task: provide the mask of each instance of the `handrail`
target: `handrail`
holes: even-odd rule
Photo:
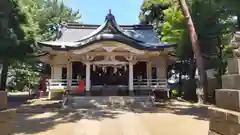
[[[167,80],[165,79],[133,79],[133,84],[135,88],[166,88],[167,86]],[[73,86],[77,86],[78,84],[78,79],[48,79],[47,82],[47,86],[50,87],[62,87]]]
[[[151,89],[154,90],[162,90],[167,92],[167,96],[169,97],[169,91],[168,86],[167,79],[133,79],[133,85],[134,89],[143,90]],[[48,91],[50,90],[52,91],[62,89],[60,90],[65,90],[69,88],[73,88],[78,86],[78,79],[50,79],[46,81],[47,85],[47,89]],[[91,86],[94,87],[96,86]]]
[[[166,81],[166,79],[132,79],[135,80],[162,80]]]

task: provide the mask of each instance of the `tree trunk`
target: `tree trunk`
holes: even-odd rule
[[[189,73],[190,71],[189,76],[190,74],[190,79],[195,79],[196,67],[196,63],[194,58],[191,58],[190,63],[190,68],[188,69],[190,69]]]
[[[198,38],[195,30],[194,25],[189,12],[188,7],[185,0],[178,0],[179,2],[180,7],[185,18],[188,26],[188,30],[189,32],[192,45],[192,50],[193,48],[194,55],[196,59],[196,64],[199,70],[200,80],[200,88],[202,92],[198,92],[198,94],[203,93],[205,94],[202,96],[197,96],[199,97],[203,97],[203,99],[198,99],[199,103],[203,103],[206,102],[208,96],[207,93],[207,78],[204,66],[203,60],[198,43]]]
[[[4,62],[3,60],[2,67],[1,78],[0,87],[0,91],[5,91],[6,88],[7,76],[8,71],[9,63],[6,59]]]
[[[217,37],[218,45],[217,43],[218,51],[218,56],[220,60],[220,66],[218,72],[219,76],[218,77],[219,81],[218,79],[219,82],[217,83],[219,83],[221,88],[222,88],[222,78],[221,78],[223,74],[223,65],[224,67],[223,62],[223,58],[222,53],[223,49],[221,45],[222,45],[221,38],[220,36]]]

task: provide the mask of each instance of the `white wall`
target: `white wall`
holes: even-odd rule
[[[156,67],[157,69],[157,78],[159,79],[163,78],[167,78],[167,57],[165,56],[155,56],[157,57],[153,57],[151,60],[152,64],[152,67]]]
[[[52,70],[53,68],[53,74],[51,75],[54,75],[50,78],[55,79],[62,79],[62,67],[60,66],[53,66]]]
[[[62,55],[58,55],[54,57],[51,62],[52,66],[52,73],[51,78],[54,79],[62,79],[62,69],[63,67],[67,67],[67,60],[68,58],[66,56]]]

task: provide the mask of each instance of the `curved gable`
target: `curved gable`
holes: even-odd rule
[[[59,40],[57,40],[53,42],[40,42],[40,44],[56,49],[63,50],[61,49],[70,50],[83,48],[94,43],[104,41],[114,41],[126,44],[134,48],[139,49],[143,49],[158,50],[164,48],[171,47],[176,44],[169,44],[164,42],[160,42],[158,41],[156,33],[153,31],[153,27],[149,25],[122,25],[120,26],[116,23],[115,18],[110,12],[106,17],[104,23],[101,25],[88,25],[70,24],[67,29],[63,30],[62,35]],[[80,28],[76,28],[76,26],[80,26]],[[64,37],[64,36],[68,36],[69,37]]]

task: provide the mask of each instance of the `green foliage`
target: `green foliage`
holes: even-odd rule
[[[141,7],[141,11],[139,17],[141,25],[142,24],[153,24],[158,35],[159,39],[161,39],[162,35],[162,34],[161,30],[164,18],[163,10],[168,9],[172,2],[171,0],[145,0],[142,5]]]
[[[212,57],[217,56],[216,54],[220,53],[219,51],[218,44],[221,44],[223,52],[226,44],[228,46],[230,36],[234,29],[233,25],[234,23],[233,18],[232,20],[231,12],[228,10],[221,4],[211,0],[194,0],[196,1],[187,0],[190,11],[199,40],[200,48],[202,53],[207,57]],[[174,53],[182,59],[186,59],[193,58],[193,56],[190,39],[189,39],[187,27],[181,11],[178,5],[178,1],[162,0],[145,0],[142,5],[142,10],[140,13],[140,22],[142,18],[150,18],[148,22],[154,25],[158,33],[161,40],[178,44],[177,48]],[[161,8],[155,9],[154,5],[158,7],[164,7],[165,9]],[[157,24],[153,22],[161,22],[161,26]],[[142,14],[148,11],[148,14]],[[220,38],[220,41],[217,39]]]
[[[5,84],[7,77],[8,69],[10,65],[10,73],[9,71],[10,79],[9,84],[16,88],[21,89],[25,85],[30,85],[35,84],[39,77],[39,73],[33,69],[33,65],[37,64],[36,59],[29,63],[29,59],[32,59],[33,54],[37,53],[39,48],[35,44],[35,40],[51,40],[56,39],[59,35],[60,24],[66,22],[75,22],[79,20],[81,16],[80,17],[79,11],[74,11],[63,3],[63,1],[55,0],[11,0],[7,1],[3,0],[4,1],[0,1],[0,44],[1,42],[0,51],[0,61],[2,65],[1,82],[1,89],[5,89]],[[27,78],[31,78],[30,80]]]
[[[237,16],[237,21],[234,23],[237,30],[238,29],[239,31],[240,27],[240,12],[239,8],[240,2],[239,0],[226,0],[228,1],[224,0],[212,0],[219,4],[223,6],[222,7],[226,8],[227,9],[231,12],[231,16]]]
[[[240,10],[236,11],[236,8],[231,8],[223,4],[224,2],[213,0],[186,0],[194,26],[188,26],[191,24],[186,24],[186,21],[182,14],[182,12],[179,5],[179,1],[175,0],[144,0],[141,10],[139,18],[142,23],[149,23],[153,25],[156,30],[160,40],[168,42],[177,44],[176,48],[171,54],[179,57],[181,59],[179,61],[169,67],[168,72],[169,77],[174,74],[178,76],[180,88],[185,91],[186,90],[192,90],[184,93],[184,97],[189,97],[186,95],[195,95],[195,91],[196,87],[185,89],[180,86],[185,84],[180,81],[183,74],[184,75],[188,75],[189,80],[193,80],[195,76],[195,72],[196,68],[195,58],[193,54],[192,44],[189,36],[190,34],[188,28],[193,27],[195,28],[198,39],[198,43],[203,60],[205,68],[207,69],[212,68],[217,70],[219,79],[221,79],[221,75],[225,73],[226,63],[226,59],[232,55],[232,49],[229,45],[229,40],[231,36],[235,29],[233,25],[237,22],[234,20],[234,15],[239,16],[237,21],[240,27]],[[237,0],[230,0],[233,1]]]
[[[30,45],[34,43],[33,36],[31,36],[34,31],[33,31],[29,28],[30,26],[30,22],[28,22],[24,12],[21,9],[23,8],[20,6],[24,6],[26,5],[21,5],[19,1],[17,0],[7,0],[9,1],[2,0],[0,4],[1,5],[0,12],[0,40],[1,44],[0,49],[0,60],[2,63],[1,83],[0,90],[4,90],[6,86],[7,75],[8,69],[9,64],[14,60],[22,60],[26,57],[27,57],[29,53],[32,53],[33,49]]]
[[[34,63],[29,63],[17,61],[15,61],[10,67],[10,69],[8,75],[8,85],[9,89],[13,90],[23,90],[25,86],[32,88],[34,85],[38,84],[40,78],[40,74],[35,67]]]
[[[178,93],[176,89],[172,90],[171,89],[172,95],[177,96]]]
[[[70,8],[66,6],[63,2],[64,1],[56,0],[50,0],[46,1],[42,2],[44,3],[40,3],[41,7],[39,10],[37,18],[40,28],[41,38],[43,40],[53,40],[59,37],[59,33],[58,32],[61,26],[59,24],[70,22],[77,22],[80,20],[81,16],[79,12],[80,11],[74,11]]]
[[[171,0],[145,0],[141,7],[141,12],[139,16],[140,20],[141,23],[143,24],[147,24],[157,22],[162,22],[163,20],[164,15],[163,15],[162,11],[168,8],[171,2]]]
[[[178,43],[180,40],[181,42],[181,37],[184,31],[183,27],[185,26],[183,22],[184,17],[183,16],[181,11],[176,7],[172,7],[163,11],[164,17],[163,27],[162,32],[163,36],[162,40],[167,42],[171,42]]]

